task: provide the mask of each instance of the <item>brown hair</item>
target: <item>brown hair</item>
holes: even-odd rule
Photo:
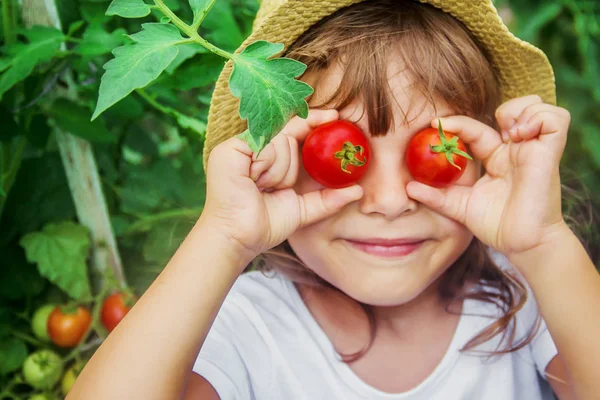
[[[342,109],[358,96],[364,101],[371,135],[385,135],[393,124],[392,104],[393,96],[388,85],[387,66],[390,56],[399,56],[403,62],[404,71],[412,80],[413,87],[424,95],[435,107],[434,98],[443,99],[458,113],[468,115],[495,127],[494,112],[501,102],[497,76],[484,50],[461,23],[449,15],[431,6],[412,1],[380,0],[362,2],[336,12],[309,29],[289,49],[286,55],[308,65],[307,71],[319,71],[328,68],[334,61],[342,63],[344,68],[342,84],[324,104],[334,102],[335,108]],[[524,338],[515,338],[516,314],[524,305],[527,299],[527,288],[509,271],[503,270],[496,265],[481,242],[475,237],[465,252],[443,275],[440,287],[440,296],[447,300],[474,299],[494,304],[502,310],[503,315],[467,343],[462,350],[469,350],[501,334],[500,346],[492,354],[501,354],[520,349],[532,341],[540,322],[540,316]],[[261,256],[252,265],[263,272],[277,270],[294,281],[317,284],[339,291],[302,264],[287,241]],[[371,337],[366,347],[356,353],[343,355],[344,362],[354,362],[367,352],[373,342],[377,327],[372,309],[369,305],[361,304],[369,320]],[[410,123],[407,118],[408,110],[402,110],[405,123]],[[465,290],[474,283],[476,290]]]

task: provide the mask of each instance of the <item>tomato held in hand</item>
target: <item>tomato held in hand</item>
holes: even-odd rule
[[[48,323],[48,332],[52,342],[61,347],[74,347],[80,342],[90,325],[92,320],[90,313],[85,307],[80,306],[71,313],[62,311],[60,307],[56,307],[49,316]]]
[[[117,325],[125,316],[129,311],[132,305],[132,296],[124,293],[115,293],[105,299],[103,305],[101,312],[101,321],[105,328],[110,332],[115,329]]]
[[[366,173],[370,157],[370,150],[368,140],[362,131],[351,122],[343,120],[337,120],[322,125],[314,129],[305,140],[302,149],[302,159],[305,170],[313,179],[324,186],[331,188],[343,188],[357,183]]]
[[[409,171],[415,180],[430,186],[440,188],[448,186],[456,182],[463,174],[468,162],[473,159],[467,152],[466,146],[458,137],[451,133],[444,132],[440,121],[438,129],[431,128],[427,128],[417,133],[411,140],[408,145],[405,158]]]

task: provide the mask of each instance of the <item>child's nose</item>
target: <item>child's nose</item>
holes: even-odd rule
[[[407,196],[406,185],[412,178],[407,168],[402,160],[394,159],[386,160],[373,157],[372,162],[367,173],[360,183],[364,191],[364,195],[360,202],[360,209],[363,214],[379,214],[388,219],[394,219],[404,213],[417,210],[417,202]]]

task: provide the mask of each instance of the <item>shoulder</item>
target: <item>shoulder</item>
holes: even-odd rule
[[[266,274],[259,271],[251,271],[240,275],[233,285],[225,301],[249,301],[253,304],[258,306],[265,305],[272,305],[273,301],[280,302],[290,302],[290,286],[294,284],[278,273],[272,273]]]
[[[227,329],[233,333],[240,332],[244,329],[249,330],[251,325],[255,329],[262,326],[274,327],[281,324],[282,320],[293,318],[296,308],[293,292],[293,283],[279,273],[270,273],[266,275],[259,271],[250,271],[239,276],[232,286],[219,311],[214,324],[216,329]]]

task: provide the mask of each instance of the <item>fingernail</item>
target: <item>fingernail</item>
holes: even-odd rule
[[[510,141],[510,137],[508,131],[504,130],[502,130],[501,133],[502,139],[504,143],[508,143]]]

